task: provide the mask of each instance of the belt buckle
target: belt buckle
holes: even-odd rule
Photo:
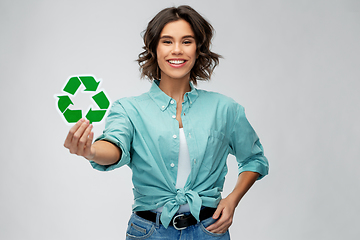
[[[180,214],[176,216],[175,216],[172,221],[173,225],[173,227],[177,230],[183,230],[187,228],[186,226],[181,228],[178,228],[176,225],[177,221],[176,223],[176,218],[180,217],[185,216],[184,214]]]

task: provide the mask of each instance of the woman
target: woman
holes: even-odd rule
[[[196,89],[193,85],[199,80],[208,80],[217,64],[220,56],[210,51],[211,40],[213,35],[213,28],[205,19],[189,6],[182,6],[163,9],[149,23],[144,35],[144,51],[139,56],[138,60],[142,74],[153,81],[150,91],[139,96],[120,99],[114,103],[107,118],[104,133],[92,144],[93,136],[92,127],[87,120],[82,119],[71,128],[64,144],[72,153],[82,156],[89,160],[94,168],[103,171],[108,171],[127,164],[133,171],[134,198],[133,213],[130,219],[126,239],[229,239],[228,229],[232,222],[234,211],[240,200],[255,181],[268,173],[268,163],[258,138],[245,116],[243,107],[229,98],[217,93]],[[226,160],[229,153],[234,154],[238,162],[239,177],[234,189],[225,199],[220,198],[227,170]]]

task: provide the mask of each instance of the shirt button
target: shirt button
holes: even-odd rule
[[[173,104],[174,104],[174,100],[171,100],[170,103]]]
[[[176,165],[173,163],[171,163],[170,166],[173,167]]]
[[[194,164],[196,164],[196,159],[194,159]]]
[[[164,107],[166,106],[162,106],[162,109],[166,108]]]
[[[177,135],[173,135],[173,138],[176,139],[177,137]]]
[[[175,115],[171,115],[173,116],[171,117],[175,119],[177,117]]]

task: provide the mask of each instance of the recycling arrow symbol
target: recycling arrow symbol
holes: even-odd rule
[[[96,82],[95,78],[91,76],[82,76],[76,77],[76,76],[70,78],[67,83],[63,90],[65,92],[74,95],[82,83],[86,89],[84,91],[96,92],[100,82]],[[91,122],[89,123],[96,122],[100,122],[103,118],[110,104],[108,99],[103,91],[101,91],[92,96],[92,98],[100,109],[101,110],[93,110],[91,107],[88,111],[85,117]],[[76,122],[82,118],[82,110],[73,110],[69,109],[69,105],[74,105],[69,96],[70,95],[64,95],[60,96],[56,96],[59,98],[58,103],[58,107],[60,111],[63,115],[68,123],[72,123]]]

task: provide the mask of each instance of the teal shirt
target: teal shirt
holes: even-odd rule
[[[246,118],[243,107],[230,98],[220,94],[197,89],[190,83],[192,91],[185,93],[182,105],[181,118],[190,156],[191,166],[191,172],[183,189],[175,189],[177,174],[179,147],[179,124],[176,118],[176,101],[167,95],[158,87],[159,81],[154,81],[150,91],[139,96],[120,99],[113,104],[107,117],[104,133],[96,140],[106,140],[112,142],[122,150],[121,159],[115,165],[105,166],[90,162],[94,168],[103,171],[113,170],[126,164],[132,169],[132,174],[134,200],[133,211],[139,211],[152,210],[162,206],[161,222],[167,228],[172,218],[181,205],[188,203],[193,216],[199,221],[199,213],[202,206],[216,208],[220,200],[227,169],[226,161],[229,153],[236,156],[239,174],[244,171],[258,172],[262,179],[268,172],[268,162],[263,153],[263,149],[258,137]]]

